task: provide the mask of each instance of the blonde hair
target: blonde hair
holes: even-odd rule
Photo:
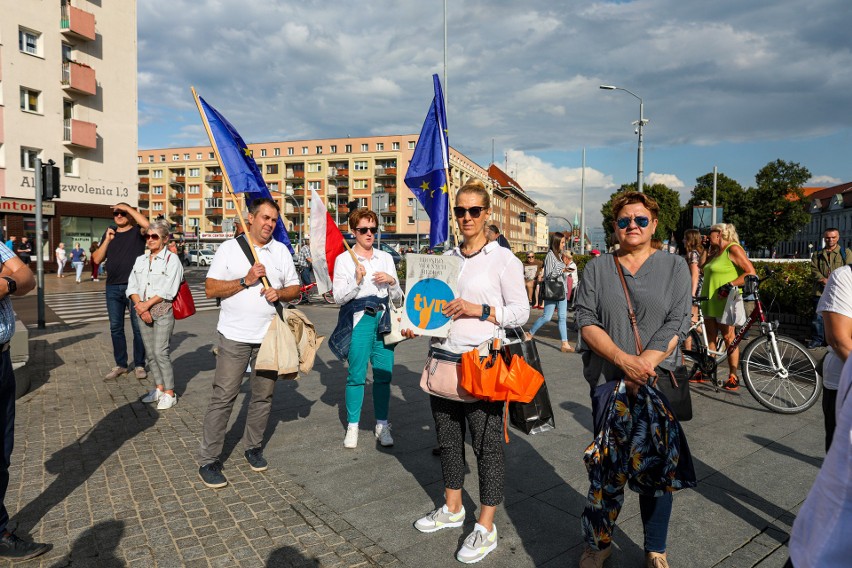
[[[710,227],[710,232],[719,231],[722,239],[729,242],[740,244],[740,240],[735,225],[728,223],[718,223]]]
[[[481,180],[475,179],[470,179],[460,188],[456,194],[456,200],[462,193],[467,193],[479,195],[482,199],[483,207],[489,210],[491,205],[490,200],[490,196],[485,185]]]

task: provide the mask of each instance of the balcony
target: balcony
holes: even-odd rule
[[[395,233],[396,231],[396,224],[384,224],[383,228],[383,232],[386,233]]]
[[[176,218],[174,217],[180,218],[184,215],[184,211],[182,207],[175,207],[174,210],[169,213],[169,217]]]
[[[375,177],[396,177],[397,173],[397,167],[385,167],[387,168],[379,167],[375,167]]]
[[[96,39],[94,14],[72,6],[67,3],[63,3],[61,9],[61,21],[60,25],[62,33],[79,40],[92,41]]]
[[[210,217],[223,217],[224,211],[222,207],[205,207],[204,212],[205,212],[205,216]]]
[[[349,169],[347,168],[336,168],[336,173],[335,171],[334,177],[338,178],[342,178],[350,176],[349,175]]]
[[[93,95],[97,94],[97,83],[94,69],[88,66],[71,61],[65,61],[62,65],[62,81],[63,89],[80,94]]]
[[[212,185],[215,184],[221,184],[223,176],[220,174],[212,174],[214,175],[209,175],[205,176],[205,183]]]
[[[210,226],[211,232],[218,233],[219,233],[223,232],[223,228],[221,224],[214,224]]]
[[[139,186],[149,186],[150,177],[140,177],[138,181]]]
[[[183,201],[185,193],[183,191],[175,190],[170,190],[169,193],[169,200],[172,201]]]
[[[139,209],[148,209],[150,204],[150,200],[146,197],[142,197],[141,194],[138,201],[139,205]]]
[[[295,170],[291,168],[287,168],[285,175],[286,179],[304,179],[305,175],[303,170]]]
[[[94,123],[73,119],[64,119],[63,141],[66,145],[76,146],[93,149],[97,147],[97,127]]]
[[[220,198],[220,200],[223,196],[223,191],[220,189],[219,189],[212,191],[212,192],[210,196],[212,198]]]
[[[170,185],[181,187],[183,187],[184,186],[186,181],[186,177],[182,175],[178,175],[174,176],[171,176],[170,181]]]

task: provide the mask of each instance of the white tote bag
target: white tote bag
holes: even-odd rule
[[[403,296],[395,301],[389,298],[388,305],[391,327],[391,331],[383,336],[384,345],[389,347],[406,339],[401,333],[402,320],[405,303],[405,298]]]
[[[746,320],[746,316],[745,309],[741,294],[739,287],[733,287],[728,296],[724,310],[719,322],[724,325],[728,325],[741,326],[745,324]]]

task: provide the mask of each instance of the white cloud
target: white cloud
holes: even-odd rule
[[[649,185],[658,184],[663,184],[672,189],[678,190],[684,188],[685,186],[684,182],[679,179],[675,174],[666,174],[653,172],[649,172],[645,177],[644,183]]]
[[[826,187],[830,187],[844,183],[841,179],[831,176],[827,175],[818,175],[810,178],[806,183],[807,186],[816,187],[822,186]]]

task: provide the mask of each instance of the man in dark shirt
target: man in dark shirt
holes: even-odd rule
[[[489,241],[497,241],[499,245],[510,250],[512,250],[508,241],[500,232],[499,228],[495,224],[491,224],[486,227],[486,236]]]
[[[16,250],[17,254],[25,265],[29,266],[30,262],[31,262],[32,246],[27,237],[22,235],[21,241]]]
[[[105,380],[111,381],[128,372],[128,357],[124,324],[124,313],[129,309],[133,338],[133,360],[136,378],[141,380],[147,377],[145,369],[145,348],[140,334],[138,318],[127,296],[126,291],[130,273],[137,257],[145,252],[145,232],[149,225],[149,220],[132,207],[125,203],[118,203],[114,208],[114,222],[103,235],[99,248],[92,254],[93,261],[99,264],[109,259],[106,287],[106,297],[115,362],[115,367],[105,376]]]

